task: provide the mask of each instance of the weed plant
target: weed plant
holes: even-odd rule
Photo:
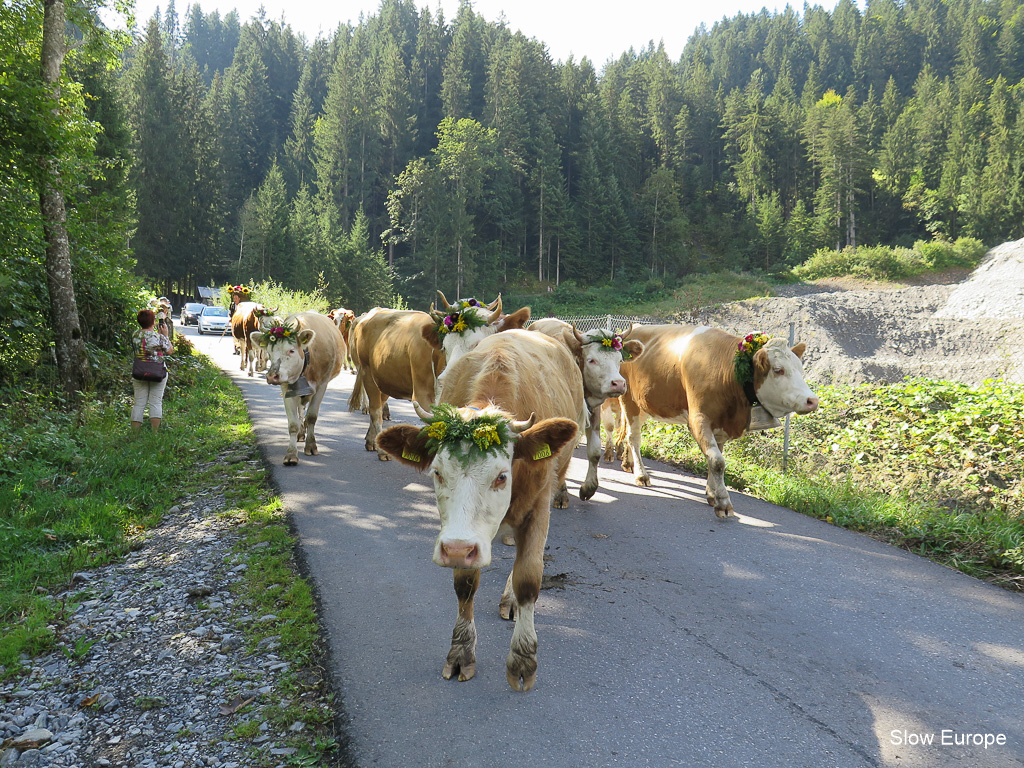
[[[927,272],[940,271],[952,268],[974,268],[988,251],[982,242],[974,238],[960,238],[954,242],[938,239],[929,242],[917,241],[912,248],[890,247],[882,245],[849,247],[840,250],[820,249],[802,264],[792,270],[794,277],[806,280],[847,276],[872,280],[891,281],[917,277]]]
[[[793,418],[787,473],[782,472],[782,429],[755,433],[726,445],[727,481],[735,487],[772,502],[881,539],[974,575],[1017,589],[1024,589],[1024,421],[1024,387],[992,381],[975,388],[952,382],[910,379],[889,386],[828,387],[816,389],[822,404],[814,414]],[[651,424],[644,436],[644,451],[653,457],[682,465],[699,474],[707,473],[703,457],[685,428]]]

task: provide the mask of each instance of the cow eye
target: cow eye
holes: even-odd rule
[[[434,469],[433,474],[435,481],[442,484],[444,483],[444,478],[438,470]]]
[[[508,478],[508,472],[503,471],[498,474],[492,486],[492,490],[501,490],[506,486]]]
[[[779,368],[774,369],[774,373],[779,376],[781,376],[785,375],[785,369],[781,367]]]

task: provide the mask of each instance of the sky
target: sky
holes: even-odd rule
[[[716,21],[742,13],[755,13],[766,7],[771,14],[784,9],[787,3],[776,0],[720,0],[714,3],[689,0],[588,0],[473,0],[473,8],[489,22],[497,22],[503,13],[509,28],[546,44],[553,61],[565,61],[571,55],[578,61],[586,55],[599,70],[610,59],[616,58],[631,47],[638,51],[651,41],[664,43],[669,59],[677,60],[690,36],[702,22],[711,27]],[[378,0],[198,0],[203,12],[219,11],[222,16],[236,8],[243,23],[254,16],[262,4],[269,19],[285,21],[297,32],[312,40],[319,34],[330,35],[339,23],[358,23],[360,15],[374,16],[381,5]],[[157,9],[166,10],[168,0],[136,0],[136,17],[141,27]],[[417,7],[443,10],[446,20],[451,21],[457,12],[459,0],[416,0]],[[174,0],[179,19],[184,19],[190,0]],[[799,13],[804,4],[793,2]],[[822,6],[831,8],[835,3],[823,2]]]

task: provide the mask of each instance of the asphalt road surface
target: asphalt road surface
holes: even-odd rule
[[[284,468],[287,426],[279,388],[241,374],[228,337],[196,337],[191,327],[183,331],[228,372],[245,394],[259,439],[299,534],[302,550],[322,604],[321,620],[330,638],[332,667],[348,736],[347,764],[361,766],[556,766],[564,768],[694,766],[771,768],[884,766],[996,768],[1024,766],[1024,598],[870,539],[733,491],[738,521],[720,522],[703,500],[703,481],[650,461],[653,488],[641,489],[613,465],[601,465],[599,493],[587,503],[576,496],[587,465],[581,448],[570,471],[571,508],[552,511],[545,582],[536,610],[540,671],[535,689],[523,694],[509,688],[503,671],[513,626],[498,617],[499,599],[514,551],[496,542],[494,563],[484,571],[476,603],[478,639],[476,678],[463,683],[440,677],[457,611],[451,573],[430,560],[438,525],[430,479],[395,461],[381,462],[362,447],[368,417],[346,411],[354,376],[344,373],[332,383],[316,425],[320,454]],[[390,401],[394,422],[418,423],[409,403]]]

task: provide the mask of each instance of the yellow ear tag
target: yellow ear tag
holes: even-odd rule
[[[402,458],[414,462],[419,462],[423,459],[419,454],[411,452],[407,448],[403,448]]]
[[[536,451],[533,456],[533,460],[535,461],[550,457],[551,457],[552,453],[550,445],[545,443],[538,447]]]

